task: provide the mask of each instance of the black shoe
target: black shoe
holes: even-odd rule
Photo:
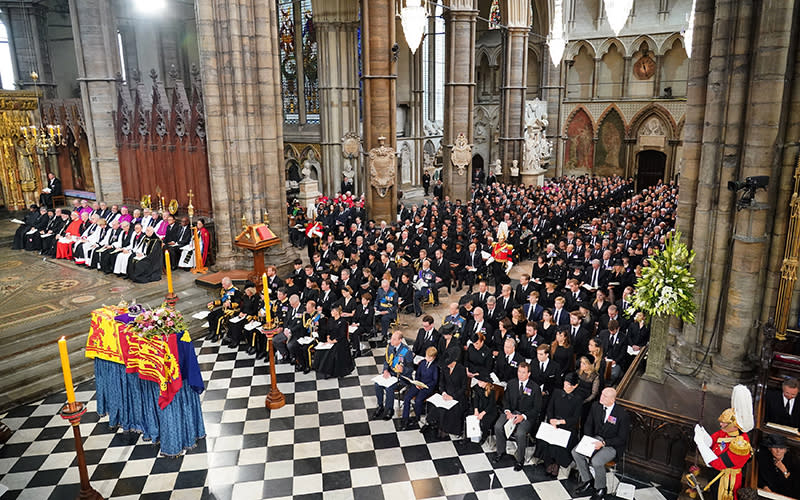
[[[419,432],[424,434],[426,432],[430,429],[430,425],[426,424],[419,429]]]
[[[521,471],[523,468],[523,463],[517,462],[515,462],[514,467],[514,471]]]
[[[591,497],[591,500],[604,500],[606,499],[606,495],[607,489],[605,488],[600,488],[602,489],[596,491]]]
[[[393,418],[393,410],[388,410],[384,416],[383,415],[383,420],[387,421],[391,421]]]
[[[261,359],[265,359],[267,356],[267,352],[265,351],[261,351],[257,353],[256,358],[257,360]]]
[[[484,432],[478,444],[480,445],[478,446],[482,446],[488,438],[488,433]]]
[[[574,492],[574,496],[584,496],[588,494],[594,493],[594,488],[592,480],[582,483]]]
[[[415,317],[420,317],[422,314],[422,312],[416,312],[415,315]]]
[[[399,425],[399,429],[402,430],[406,430],[409,426],[408,420],[403,418],[400,421]]]
[[[460,284],[459,284],[456,289],[456,292],[460,292],[463,288],[464,287]]]
[[[382,416],[384,412],[384,408],[383,406],[379,406],[375,411],[372,416],[373,419],[377,419],[381,417]]]
[[[500,452],[496,453],[492,460],[492,463],[496,464],[500,462],[503,458],[505,454],[506,453],[498,453]]]
[[[248,348],[246,352],[247,352],[248,355],[253,355],[257,352],[256,351],[255,347],[252,347],[252,346]]]
[[[436,307],[440,306],[440,302],[436,301],[437,302],[434,302],[433,306]]]
[[[438,434],[438,438],[443,440],[449,438],[449,435],[444,431],[440,429],[439,428]]]
[[[311,370],[310,367],[306,367],[304,368],[303,369],[303,373],[304,375],[310,373]]]

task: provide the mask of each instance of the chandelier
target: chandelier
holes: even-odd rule
[[[617,37],[627,21],[633,6],[633,0],[604,0],[604,6],[609,24]]]
[[[43,125],[40,121],[39,126],[35,125],[20,126],[26,150],[31,154],[37,152],[47,156],[50,149],[59,146],[63,146],[66,144],[61,131],[60,125]],[[38,75],[34,70],[30,75],[33,81],[38,97]],[[37,109],[37,115],[40,110]]]
[[[422,0],[406,0],[406,6],[401,9],[401,23],[406,41],[412,54],[414,55],[421,42],[425,31],[427,18],[427,13]]]
[[[549,51],[553,65],[558,66],[561,62],[567,41],[564,35],[563,20],[563,0],[555,0],[553,21],[551,31],[547,41]]]

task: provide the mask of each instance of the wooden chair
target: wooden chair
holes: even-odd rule
[[[54,208],[62,207],[66,206],[66,199],[65,195],[61,194],[62,195],[52,195],[52,197],[51,197]]]

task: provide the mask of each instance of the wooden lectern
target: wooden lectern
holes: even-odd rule
[[[247,277],[250,281],[256,284],[260,284],[262,276],[265,272],[264,253],[265,249],[281,243],[281,239],[273,233],[267,224],[261,223],[244,226],[242,232],[234,238],[236,246],[247,249],[253,252],[254,264],[254,272]]]

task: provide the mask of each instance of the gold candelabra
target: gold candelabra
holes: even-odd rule
[[[46,125],[40,124],[39,126],[35,125],[28,125],[20,127],[23,137],[26,150],[31,154],[38,152],[46,156],[50,149],[60,146],[65,146],[66,142],[62,134],[60,125]],[[39,78],[37,73],[34,70],[30,75],[36,87]]]

